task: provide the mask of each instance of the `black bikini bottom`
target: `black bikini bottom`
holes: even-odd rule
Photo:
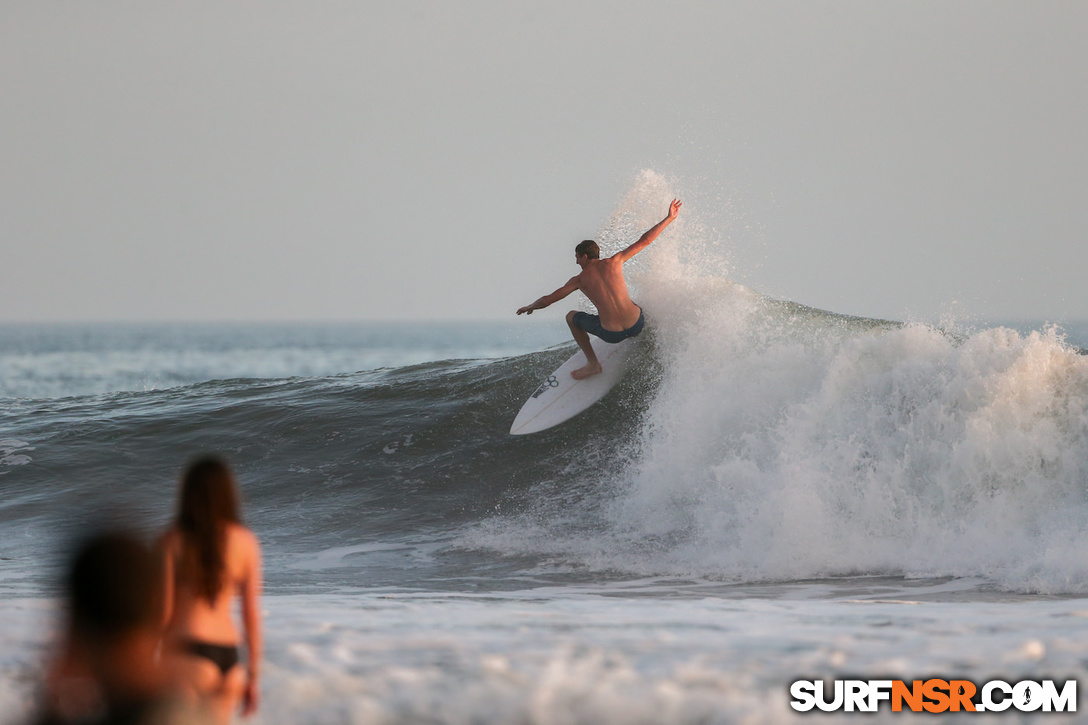
[[[239,663],[239,652],[237,647],[232,645],[219,645],[202,642],[198,640],[186,640],[181,646],[184,652],[207,659],[213,663],[220,669],[222,676],[226,676],[229,671]]]

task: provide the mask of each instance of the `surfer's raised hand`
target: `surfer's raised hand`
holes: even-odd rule
[[[518,309],[516,315],[526,314],[531,314],[535,309],[531,306],[525,306]]]
[[[648,230],[634,243],[624,250],[614,255],[610,259],[615,260],[622,264],[646,247],[658,237],[664,229],[676,219],[683,202],[674,198],[671,203],[667,216]]]

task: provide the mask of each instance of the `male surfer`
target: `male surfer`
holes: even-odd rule
[[[575,340],[587,358],[587,364],[571,373],[574,378],[580,380],[602,372],[602,368],[590,343],[589,334],[595,335],[608,343],[617,343],[629,337],[636,337],[643,328],[644,318],[641,308],[630,300],[622,268],[623,263],[649,245],[677,216],[682,204],[679,199],[674,199],[665,218],[647,231],[634,243],[622,251],[606,259],[600,259],[600,249],[594,240],[586,240],[575,246],[576,262],[583,270],[557,290],[516,311],[518,315],[544,308],[580,289],[595,306],[599,314],[595,315],[572,310],[565,317]]]

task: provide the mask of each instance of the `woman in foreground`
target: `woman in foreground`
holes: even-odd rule
[[[202,701],[214,712],[217,722],[228,723],[232,712],[239,708],[246,717],[257,710],[259,666],[263,649],[258,601],[262,584],[260,546],[254,534],[241,523],[236,482],[230,468],[218,458],[203,458],[190,465],[181,482],[177,518],[163,538],[165,593],[165,651],[172,656],[174,671],[187,690]],[[241,616],[247,652],[246,668],[241,667],[239,652],[241,640],[231,612],[235,594],[241,599]]]

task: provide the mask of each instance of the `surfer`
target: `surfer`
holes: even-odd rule
[[[576,290],[581,290],[595,306],[598,311],[597,315],[571,310],[565,318],[575,340],[587,358],[587,364],[571,373],[574,378],[580,380],[602,372],[602,368],[590,343],[589,333],[609,343],[617,343],[629,337],[635,337],[642,331],[644,320],[643,310],[630,299],[622,267],[625,262],[653,242],[669,224],[675,220],[682,204],[679,199],[674,199],[665,218],[645,232],[638,240],[622,251],[606,259],[600,259],[600,248],[594,240],[586,240],[578,244],[575,250],[576,262],[583,270],[557,290],[517,310],[517,314],[531,314],[534,310],[542,309],[564,298]]]

